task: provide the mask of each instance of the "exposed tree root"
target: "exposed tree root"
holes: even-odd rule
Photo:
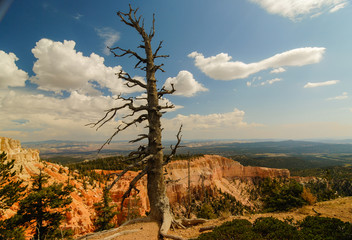
[[[186,227],[191,226],[192,226],[204,223],[208,221],[207,219],[198,218],[196,219],[188,219],[184,218],[186,219],[182,219],[182,222],[181,220],[182,225]]]
[[[128,230],[120,232],[119,232],[108,237],[106,237],[102,240],[111,240],[115,238],[116,237],[129,234],[134,233],[142,230],[138,229],[131,229],[133,230]]]
[[[212,230],[217,226],[213,225],[212,226],[208,226],[200,228],[199,231],[200,232],[209,231],[207,230]]]
[[[150,222],[154,221],[149,217],[143,217],[141,218],[132,219],[128,221],[127,221],[121,225],[119,226],[122,227],[128,225],[139,223]]]

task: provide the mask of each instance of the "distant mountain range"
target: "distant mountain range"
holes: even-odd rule
[[[291,140],[279,141],[260,141],[246,140],[240,141],[222,140],[216,141],[212,140],[210,141],[184,141],[182,145],[185,147],[179,149],[179,153],[188,153],[193,154],[197,153],[208,154],[217,154],[222,153],[223,155],[240,154],[252,154],[271,153],[300,154],[321,153],[330,154],[352,154],[352,140],[341,140],[337,141],[331,140],[328,143],[327,140],[322,140],[325,142],[305,141],[295,141]],[[22,143],[23,146],[29,148],[35,148],[40,150],[41,154],[86,154],[97,153],[97,150],[102,146],[103,142],[91,142],[65,141],[49,140],[51,141],[33,142],[28,142]],[[135,149],[139,145],[124,142],[113,142],[105,147],[101,153],[118,153],[123,154]],[[173,142],[169,141],[164,142],[165,151],[168,151],[169,147]]]

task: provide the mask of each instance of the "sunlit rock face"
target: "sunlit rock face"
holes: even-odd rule
[[[15,164],[14,169],[17,173],[19,177],[25,180],[29,179],[32,173],[39,173],[39,168],[35,165],[38,164],[40,159],[39,154],[39,150],[33,149],[22,149],[20,141],[9,138],[4,137],[0,137],[0,152],[7,152],[7,159],[10,160],[15,159]]]
[[[70,193],[73,200],[70,206],[70,211],[66,213],[66,219],[62,224],[61,228],[69,228],[73,229],[76,236],[82,235],[94,231],[94,225],[93,223],[95,216],[94,204],[101,200],[104,184],[94,181],[90,183],[88,177],[80,176],[77,171],[69,173],[68,168],[55,164],[39,160],[39,150],[29,149],[22,149],[19,141],[4,137],[0,137],[0,152],[4,151],[8,154],[8,159],[15,159],[15,169],[18,178],[24,179],[26,184],[30,184],[30,178],[41,170],[51,177],[48,183],[69,183],[74,186],[74,192]],[[259,167],[246,167],[231,159],[215,155],[204,155],[206,156],[194,158],[190,162],[190,176],[191,188],[198,188],[205,187],[209,189],[217,189],[230,194],[243,204],[249,206],[253,206],[253,201],[250,200],[250,191],[253,185],[251,180],[256,178],[275,177],[290,177],[289,171],[285,169],[274,169]],[[132,190],[132,196],[124,201],[124,207],[122,212],[120,210],[122,196],[129,187],[130,182],[139,172],[129,171],[114,185],[110,192],[113,202],[116,206],[116,210],[120,212],[115,220],[119,224],[129,216],[144,215],[149,209],[149,204],[147,194],[147,180],[145,175],[137,184],[136,187],[140,192]],[[165,166],[165,177],[167,189],[166,191],[171,205],[178,206],[178,203],[188,195],[188,160],[178,160],[172,162]],[[16,210],[16,206],[7,211],[4,217],[8,217],[14,214]],[[122,171],[108,171],[96,170],[97,173],[106,174],[118,173]]]
[[[190,160],[190,176],[191,188],[203,187],[220,189],[222,191],[230,194],[243,204],[246,205],[251,206],[250,195],[248,191],[253,186],[250,181],[254,178],[264,178],[268,177],[272,178],[277,177],[290,177],[290,172],[286,169],[273,169],[271,168],[244,166],[234,160],[215,155],[205,155],[205,156]],[[183,197],[187,195],[188,183],[188,161],[180,160],[169,163],[166,167],[167,174],[166,177],[172,184],[168,184],[167,193],[171,203],[178,202]]]

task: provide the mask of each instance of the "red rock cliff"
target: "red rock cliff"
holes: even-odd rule
[[[30,179],[31,175],[39,173],[39,169],[43,169],[47,174],[51,176],[51,182],[65,183],[70,177],[70,183],[76,188],[72,194],[73,201],[70,206],[71,210],[67,215],[63,227],[72,228],[76,235],[82,235],[90,232],[94,230],[92,219],[95,215],[93,204],[99,201],[102,195],[102,185],[96,182],[91,185],[87,183],[84,189],[83,180],[78,178],[78,173],[72,173],[69,175],[68,168],[60,166],[56,164],[40,161],[38,150],[22,149],[19,141],[1,137],[0,140],[0,151],[5,151],[8,155],[8,159],[15,159],[16,169],[19,177],[26,180]],[[272,169],[260,167],[245,167],[233,160],[219,156],[213,155],[204,155],[206,156],[196,158],[190,161],[191,183],[191,187],[203,186],[217,188],[232,195],[243,204],[251,206],[248,190],[250,187],[247,181],[242,181],[256,177],[290,177],[289,171],[284,169]],[[188,160],[178,160],[170,163],[165,167],[167,184],[167,193],[171,204],[177,203],[181,199],[187,195],[188,177]],[[137,208],[137,212],[142,215],[149,210],[149,204],[147,199],[146,180],[146,176],[139,181],[136,188],[141,191],[129,200],[127,199],[124,204],[125,213],[120,214],[120,218],[126,215],[126,212]],[[114,202],[119,206],[123,193],[128,189],[129,183],[138,173],[130,171],[112,188],[111,193]]]

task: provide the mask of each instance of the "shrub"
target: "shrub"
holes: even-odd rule
[[[217,216],[214,212],[214,210],[210,204],[206,203],[202,205],[201,205],[199,210],[197,212],[197,217],[199,218],[212,219],[217,217]]]
[[[213,232],[201,234],[197,239],[200,240],[230,240],[234,239],[243,240],[291,240],[348,240],[352,239],[352,224],[347,222],[343,222],[339,219],[333,218],[316,217],[308,216],[303,221],[293,225],[287,221],[282,221],[271,217],[259,218],[255,221],[253,225],[247,220],[241,219],[236,219],[230,222],[227,222],[220,226],[215,228]]]
[[[301,207],[307,202],[302,198],[303,186],[297,182],[293,180],[287,180],[289,181],[281,180],[277,180],[265,179],[261,187],[263,196],[264,210],[268,212],[281,211],[287,211],[293,208]]]
[[[299,224],[300,230],[301,228],[300,235],[300,239],[305,240],[318,240],[322,239],[327,240],[336,240],[334,239],[343,240],[348,240],[352,239],[352,224],[347,222],[342,222],[341,220],[334,218],[321,217],[313,216],[308,216]]]
[[[310,205],[314,205],[312,204],[316,203],[317,199],[317,197],[312,194],[310,190],[311,189],[305,188],[303,188],[303,191],[301,195],[304,200]]]
[[[237,239],[246,240],[250,240],[254,239],[259,240],[265,239],[260,236],[260,235],[254,232],[252,228],[252,224],[247,220],[241,219],[236,219],[230,222],[227,222],[220,226],[215,228],[212,232],[208,233],[204,233],[200,235],[197,239],[200,240],[239,240]]]
[[[273,240],[278,240],[283,239],[287,240],[292,239],[297,239],[298,233],[297,229],[293,226],[287,223],[272,217],[267,217],[265,218],[259,218],[254,222],[253,227],[254,232],[255,232],[261,235],[264,239]]]

